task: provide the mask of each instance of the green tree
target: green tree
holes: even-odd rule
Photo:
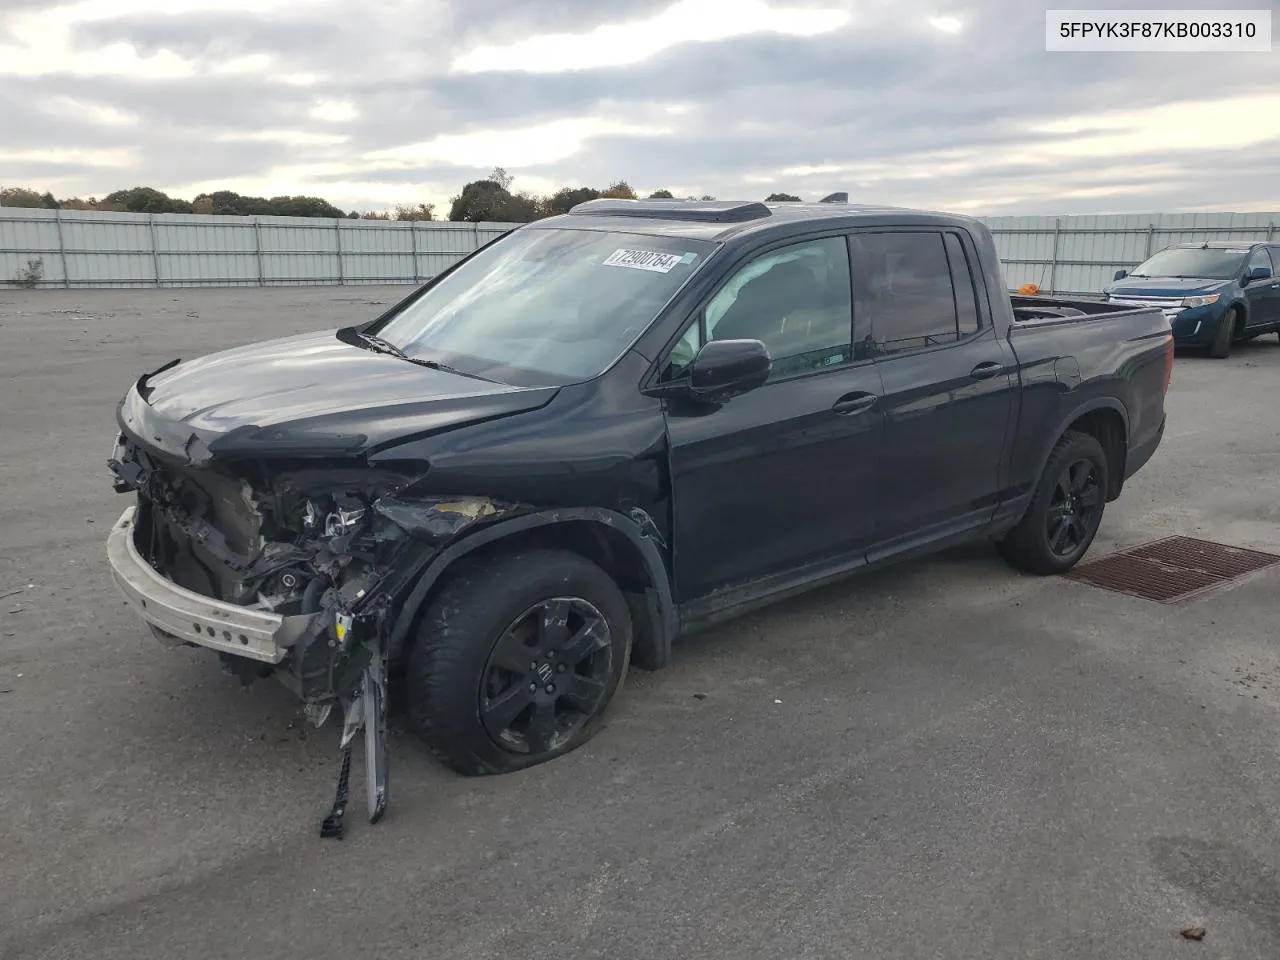
[[[514,179],[503,167],[494,167],[488,179],[497,184],[504,190],[509,191]]]
[[[231,216],[275,216],[343,218],[346,214],[322,198],[306,196],[280,196],[268,198],[241,195],[233,191],[223,190],[197,196],[191,205],[191,212],[200,212]]]
[[[540,214],[538,199],[526,193],[513,194],[499,181],[488,179],[467,183],[460,194],[452,198],[449,220],[456,222],[529,222],[538,218]],[[508,184],[511,179],[500,169],[494,172],[505,178]]]
[[[801,198],[797,196],[784,193],[771,193],[765,200],[766,203],[775,202],[800,202]]]
[[[266,200],[258,197],[258,204],[251,204],[250,199],[230,190],[222,190],[198,195],[193,202],[193,207],[212,214],[229,216],[264,215],[270,212]]]
[[[345,216],[343,212],[322,198],[306,196],[282,196],[270,198],[271,213],[279,216],[302,217],[341,218]]]
[[[434,221],[435,204],[420,203],[415,206],[396,205],[394,219],[398,221]]]
[[[61,209],[77,211],[91,211],[99,209],[99,201],[94,197],[84,199],[77,197],[65,198],[58,202]]]
[[[563,187],[550,196],[543,198],[540,205],[542,216],[553,216],[565,214],[576,205],[600,198],[602,195],[600,191],[590,187],[581,187],[575,188]]]
[[[671,191],[664,189],[655,191],[649,195],[648,199],[675,199]]]
[[[187,201],[170,197],[161,191],[148,187],[135,187],[130,189],[115,191],[104,197],[99,207],[138,213],[192,213],[192,204]]]
[[[612,199],[637,199],[637,195],[625,180],[619,180],[609,185],[605,190],[600,193],[600,197]]]
[[[33,189],[21,187],[13,187],[0,190],[0,206],[7,207],[35,209],[55,209],[60,205],[49,192],[42,194]]]

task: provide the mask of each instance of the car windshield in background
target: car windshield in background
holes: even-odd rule
[[[1157,253],[1133,271],[1132,277],[1227,279],[1237,276],[1242,272],[1244,261],[1249,252],[1247,248],[1170,248]]]
[[[531,227],[518,230],[481,251],[384,324],[376,334],[412,359],[442,363],[463,373],[517,386],[562,385],[597,377],[623,354],[715,247],[707,241],[596,231]]]

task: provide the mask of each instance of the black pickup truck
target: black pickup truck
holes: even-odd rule
[[[341,794],[324,832],[339,833],[353,738],[364,730],[371,820],[386,808],[386,689],[402,695],[410,724],[449,768],[472,775],[515,770],[565,753],[591,737],[630,665],[660,668],[679,635],[863,569],[986,537],[1017,567],[1040,575],[1066,571],[1087,551],[1108,503],[1159,446],[1173,355],[1170,324],[1158,309],[1008,296],[991,236],[979,222],[958,216],[852,205],[594,200],[561,216],[522,226],[477,251],[373,320],[352,327],[235,348],[143,375],[121,400],[112,466],[116,489],[136,496],[111,533],[107,551],[118,586],[160,640],[210,647],[245,678],[273,673],[295,692],[317,725],[337,706],[344,717]]]

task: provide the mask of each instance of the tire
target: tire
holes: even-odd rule
[[[474,776],[510,772],[543,763],[579,747],[598,732],[605,709],[625,679],[633,635],[628,603],[610,576],[597,565],[570,551],[535,548],[491,555],[465,565],[449,581],[424,616],[406,663],[404,687],[410,726],[442,763],[459,774]]]
[[[1238,310],[1233,307],[1224,314],[1209,349],[1209,357],[1217,359],[1224,359],[1230,355],[1233,342],[1236,323],[1239,316]]]
[[[1020,522],[997,544],[1001,555],[1015,568],[1037,575],[1061,574],[1072,568],[1087,552],[1100,526],[1105,507],[1109,478],[1107,458],[1101,444],[1091,435],[1069,431],[1059,441],[1051,453],[1026,512]]]

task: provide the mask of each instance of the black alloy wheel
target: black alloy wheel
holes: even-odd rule
[[[551,760],[584,744],[600,730],[607,707],[625,679],[632,646],[631,612],[625,596],[606,571],[583,556],[567,550],[541,547],[504,548],[500,542],[482,556],[461,561],[425,612],[405,661],[404,692],[411,726],[440,761],[463,775],[486,775],[514,771]]]
[[[1102,494],[1098,472],[1090,461],[1082,458],[1072,463],[1062,471],[1058,478],[1050,501],[1045,528],[1048,548],[1055,556],[1065,559],[1069,558],[1091,539],[1097,528],[1099,509],[1102,503]]]
[[[1100,528],[1109,489],[1109,463],[1105,452],[1095,436],[1069,430],[1058,442],[1050,454],[1025,512],[1020,520],[997,544],[1000,554],[1015,568],[1038,575],[1062,574],[1070,569],[1084,556]]]
[[[523,612],[504,630],[486,664],[479,691],[481,720],[489,734],[499,746],[524,754],[548,754],[569,741],[598,711],[606,698],[612,663],[609,626],[603,614],[589,601],[577,597],[558,597],[541,601]]]

